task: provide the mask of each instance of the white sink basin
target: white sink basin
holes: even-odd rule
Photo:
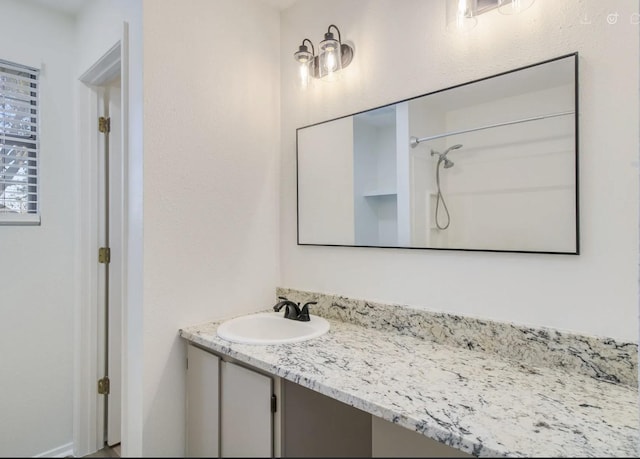
[[[305,341],[320,336],[328,331],[330,327],[329,322],[320,316],[310,315],[310,321],[304,322],[284,318],[282,312],[269,312],[252,314],[231,319],[224,322],[217,328],[217,335],[221,338],[235,343],[254,344],[280,344]]]

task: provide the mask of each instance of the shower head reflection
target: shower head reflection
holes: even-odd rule
[[[442,153],[440,153],[432,149],[431,154],[432,156],[436,155],[439,157],[438,161],[439,165],[442,161],[444,164],[444,168],[450,168],[454,166],[453,162],[447,158],[447,154],[452,150],[458,149],[462,147],[464,145],[460,144],[457,144],[452,146],[447,149]]]

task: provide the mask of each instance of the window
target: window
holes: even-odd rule
[[[0,224],[40,224],[39,206],[38,159],[39,139],[38,70],[0,60]]]

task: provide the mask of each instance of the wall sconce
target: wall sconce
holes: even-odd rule
[[[340,32],[337,26],[331,24],[324,35],[324,39],[320,42],[318,55],[315,55],[315,49],[312,42],[309,39],[305,38],[299,47],[298,51],[294,53],[294,58],[299,65],[299,74],[302,87],[306,87],[309,83],[311,77],[327,80],[334,80],[340,70],[348,66],[352,61],[354,52],[353,48],[347,44],[342,43]],[[337,33],[337,40],[331,30],[332,27]],[[308,42],[312,50],[310,51],[306,44]]]
[[[447,30],[451,30],[467,32],[474,28],[477,24],[477,16],[497,8],[500,13],[505,14],[514,14],[522,12],[531,6],[535,0],[447,0],[446,11]]]

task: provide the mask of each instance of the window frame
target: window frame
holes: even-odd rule
[[[17,135],[8,135],[6,125],[0,125],[0,206],[4,207],[3,202],[3,196],[9,181],[13,178],[26,175],[26,210],[16,211],[0,210],[0,226],[7,225],[41,225],[41,203],[39,162],[40,150],[40,70],[6,60],[0,59],[0,76],[9,75],[14,75],[23,79],[34,80],[30,84],[31,90],[28,96],[30,100],[21,100],[15,97],[10,98],[23,105],[27,103],[31,106],[29,119],[31,136],[26,136],[21,141]],[[21,151],[26,152],[25,161],[27,171],[21,174],[10,175],[6,173],[10,170],[10,164],[5,164],[7,159],[10,160],[13,151]],[[3,87],[0,80],[0,121],[4,118],[2,114],[8,114],[13,112],[6,108],[6,99],[11,92]],[[21,129],[13,127],[9,129]]]

